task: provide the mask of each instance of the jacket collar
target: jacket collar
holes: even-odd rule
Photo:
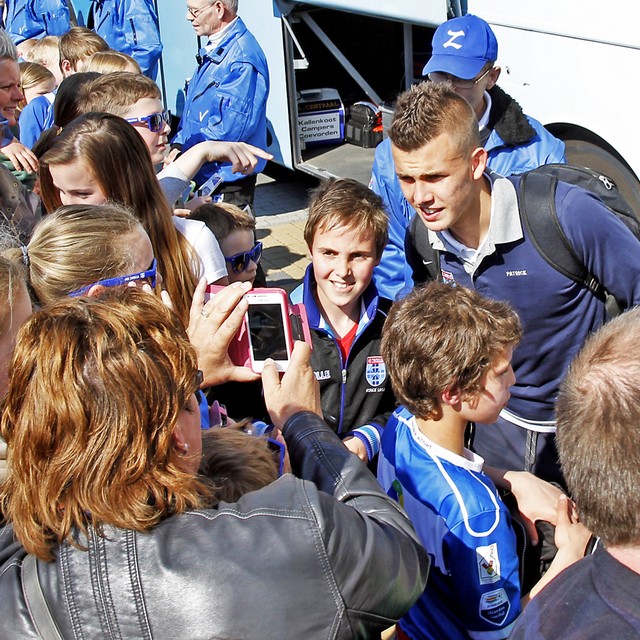
[[[519,104],[509,95],[496,85],[488,91],[492,100],[492,106],[488,124],[488,128],[494,130],[502,139],[506,145],[518,146],[527,143],[537,135],[536,131],[531,125]]]
[[[240,17],[237,17],[234,22],[230,23],[221,41],[216,45],[208,44],[199,50],[197,58],[199,64],[209,61],[219,65],[224,59],[230,50],[230,46],[236,39],[244,34],[248,29]]]

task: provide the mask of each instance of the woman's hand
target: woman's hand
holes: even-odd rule
[[[231,381],[246,382],[255,380],[260,377],[247,367],[234,365],[228,353],[229,345],[241,327],[248,305],[243,296],[251,287],[250,283],[235,283],[223,289],[205,303],[206,280],[202,277],[196,289],[191,307],[189,325],[187,332],[190,340],[198,352],[198,366],[203,372],[203,388]]]
[[[319,386],[310,363],[310,348],[305,342],[295,342],[294,347],[288,367],[281,380],[274,362],[270,359],[266,360],[263,369],[262,377],[266,407],[274,425],[281,431],[288,419],[297,413],[305,411],[310,411],[322,417]]]

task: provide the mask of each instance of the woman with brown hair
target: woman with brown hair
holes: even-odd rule
[[[267,402],[274,424],[282,430],[297,478],[290,474],[234,503],[204,509],[213,489],[197,472],[201,454],[199,413],[194,393],[200,385],[195,352],[178,320],[154,297],[127,287],[108,289],[101,296],[70,299],[36,313],[19,332],[0,429],[9,447],[9,477],[0,490],[0,507],[8,523],[0,531],[0,614],[3,636],[12,638],[43,635],[43,611],[48,611],[62,638],[244,638],[371,638],[402,615],[423,590],[428,561],[402,511],[380,488],[365,466],[343,446],[321,419],[318,392],[306,345],[297,343],[289,368],[281,381],[274,365],[266,364],[263,376]],[[212,315],[220,318],[216,334],[226,347],[242,319],[232,316],[244,290],[229,286],[215,297]]]

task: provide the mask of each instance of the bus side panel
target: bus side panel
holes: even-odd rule
[[[281,14],[275,0],[242,0],[239,4],[239,14],[260,44],[267,58],[270,80],[270,90],[267,105],[268,143],[267,150],[273,154],[276,162],[290,168],[294,167],[292,147],[292,131],[290,114],[292,97],[287,85],[288,77],[284,46],[283,28]]]
[[[526,112],[546,125],[565,123],[583,128],[602,138],[616,150],[640,177],[640,137],[634,133],[637,105],[640,101],[640,87],[629,74],[631,69],[640,69],[640,50],[631,48],[493,25],[499,44],[499,63],[503,70],[499,84],[518,101]]]

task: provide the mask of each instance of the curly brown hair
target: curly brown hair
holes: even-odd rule
[[[466,399],[476,395],[483,389],[485,373],[503,348],[517,345],[521,337],[521,326],[517,315],[507,303],[487,298],[467,288],[434,282],[414,290],[406,297],[393,305],[384,326],[382,342],[382,355],[389,372],[396,398],[417,417],[427,420],[437,413],[441,392],[457,388]]]

